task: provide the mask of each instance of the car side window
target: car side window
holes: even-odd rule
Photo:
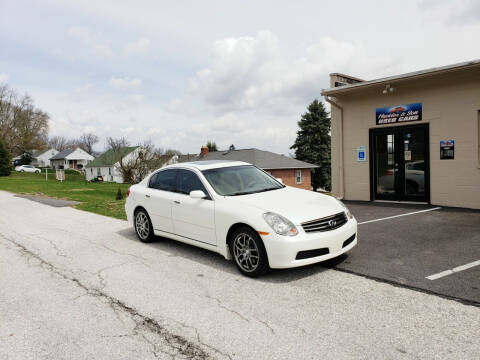
[[[190,194],[190,192],[196,190],[200,190],[204,192],[208,197],[208,192],[199,178],[194,172],[187,170],[180,169],[178,176],[178,192],[184,194]]]
[[[158,173],[156,173],[152,175],[149,180],[149,187],[151,188],[155,188],[157,177]]]
[[[156,181],[154,187],[155,188],[161,190],[168,191],[172,191],[172,192],[176,191],[176,182],[177,170],[175,169],[169,169],[171,170],[166,170],[158,172],[156,177]]]

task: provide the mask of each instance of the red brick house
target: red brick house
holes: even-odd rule
[[[268,172],[276,178],[280,178],[285,185],[311,190],[311,169],[318,168],[318,166],[291,158],[286,156],[254,148],[250,149],[246,149],[232,150],[209,152],[207,147],[202,147],[200,156],[195,160],[229,160],[246,162],[254,165]]]

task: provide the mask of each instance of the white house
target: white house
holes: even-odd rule
[[[82,149],[80,148],[76,148],[72,149],[68,149],[60,152],[50,158],[51,166],[56,169],[83,169],[89,162],[94,160],[95,158]]]
[[[51,158],[59,153],[56,149],[52,148],[51,149],[40,151],[35,151],[32,155],[32,165],[40,167],[50,167],[51,163],[50,158]]]
[[[88,164],[85,169],[86,173],[86,180],[90,181],[101,177],[101,181],[123,183],[123,178],[119,169],[120,167],[120,158],[127,162],[137,157],[141,149],[139,146],[135,146],[133,147],[126,147],[122,148],[117,151],[110,149]]]

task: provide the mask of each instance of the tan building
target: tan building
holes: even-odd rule
[[[439,205],[480,209],[480,60],[468,62],[375,80],[365,81],[338,73],[331,74],[331,89],[322,90],[322,94],[331,105],[332,129],[332,190],[334,195],[349,200],[379,200],[424,202]]]

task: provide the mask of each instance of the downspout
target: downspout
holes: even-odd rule
[[[340,137],[339,135],[340,145],[339,147],[340,151],[340,162],[339,166],[340,170],[339,178],[340,182],[340,194],[339,198],[342,199],[344,198],[344,142],[343,119],[343,107],[341,106],[330,97],[329,96],[325,96],[325,100],[340,111]]]

